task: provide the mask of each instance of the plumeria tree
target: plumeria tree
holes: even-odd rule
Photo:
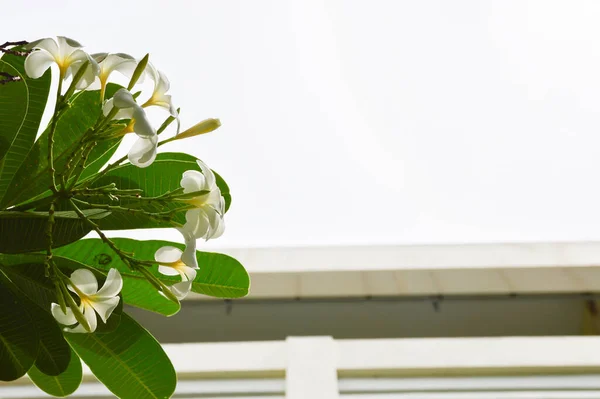
[[[249,277],[240,263],[226,255],[196,251],[196,241],[218,238],[224,231],[224,217],[232,200],[226,182],[202,161],[187,153],[159,152],[161,145],[176,140],[189,140],[220,127],[219,119],[207,119],[181,132],[179,112],[169,94],[169,79],[150,62],[148,54],[140,59],[121,53],[87,54],[79,43],[63,36],[28,42],[6,42],[0,49],[0,380],[11,381],[26,375],[41,389],[54,396],[67,396],[76,390],[82,379],[82,360],[108,389],[121,398],[168,398],[175,392],[176,372],[158,342],[123,310],[126,304],[169,316],[179,312],[181,300],[191,292],[222,298],[242,297],[248,293]],[[181,233],[183,244],[157,240],[147,241],[107,237],[105,230],[175,228]],[[127,155],[109,164],[127,134],[138,136]],[[151,108],[164,109],[164,123],[154,125],[145,111]],[[53,111],[47,127],[40,129],[45,108]],[[110,82],[119,73],[127,87]],[[165,129],[172,124],[176,133],[164,138]],[[81,239],[92,231],[99,238]]]

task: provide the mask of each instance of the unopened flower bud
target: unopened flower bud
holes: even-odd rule
[[[181,133],[176,136],[176,139],[182,139],[208,133],[215,130],[221,126],[220,120],[211,118],[212,119],[207,119],[195,125]]]

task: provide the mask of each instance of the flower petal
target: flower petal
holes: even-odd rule
[[[196,240],[194,236],[180,229],[178,230],[183,234],[186,246],[181,256],[182,262],[188,266],[194,268],[198,268],[196,253]]]
[[[53,316],[60,324],[67,325],[72,325],[78,322],[77,321],[70,307],[66,307],[66,313],[63,313],[61,307],[55,303],[51,303],[51,312]]]
[[[99,298],[114,297],[118,295],[122,288],[123,284],[122,278],[118,270],[112,267],[109,271],[105,282],[101,289],[94,295],[94,299]]]
[[[159,265],[158,268],[159,273],[169,276],[176,276],[181,274],[173,267],[169,266]]]
[[[128,108],[119,109],[117,113],[117,114],[112,118],[116,120],[121,119],[132,119],[133,109],[132,107]],[[106,116],[108,115],[114,106],[113,102],[114,102],[113,98],[110,98],[104,103],[103,108],[103,115]],[[98,88],[100,88],[99,83],[98,84]]]
[[[88,333],[88,332],[81,324],[77,324],[75,327],[71,328],[66,328],[62,329],[66,332],[73,333]]]
[[[53,56],[48,52],[44,50],[38,50],[29,54],[26,59],[24,65],[26,74],[32,79],[36,79],[42,76],[45,72],[55,60]]]
[[[208,220],[209,225],[210,229],[206,237],[207,240],[213,237],[215,232],[219,229],[219,225],[221,224],[222,220],[221,216],[212,206],[206,206],[202,208]]]
[[[149,166],[155,159],[157,155],[157,135],[148,139],[139,137],[130,150],[128,154],[128,158],[131,163],[136,166],[142,168]]]
[[[217,212],[213,207],[208,206],[203,208],[208,219],[209,220],[210,230],[206,237],[207,240],[217,238],[224,232],[224,226],[225,224],[222,215]]]
[[[78,269],[72,273],[70,279],[72,284],[76,286],[83,294],[87,295],[91,295],[95,294],[98,290],[98,283],[96,278],[94,274],[90,271],[82,268]],[[68,285],[69,290],[76,293],[76,292],[71,285]]]
[[[156,130],[152,126],[143,108],[134,103],[132,116],[135,120],[134,130],[137,135],[141,137],[147,138],[152,137],[157,135]]]
[[[164,263],[171,263],[179,261],[181,259],[182,251],[178,248],[171,246],[165,246],[158,249],[155,254],[154,257],[157,262]]]
[[[118,305],[121,297],[116,296],[99,300],[91,301],[91,305],[98,314],[104,323],[106,323],[108,319],[114,310]]]
[[[193,268],[188,266],[182,265],[184,266],[179,266],[178,265],[177,270],[182,277],[182,281],[193,281],[195,278],[197,273],[196,269]]]
[[[161,71],[158,71],[158,76],[159,78],[154,90],[154,92],[160,95],[164,94],[168,91],[170,87],[170,83],[168,79],[165,74]]]
[[[175,135],[178,135],[180,132],[181,126],[181,122],[178,111],[177,110],[173,103],[171,101],[170,105],[169,110],[170,115],[174,117],[175,117],[177,124]]]
[[[84,51],[79,49],[75,49],[75,50],[67,54],[67,55],[64,60],[64,62],[68,67],[68,65],[72,65],[78,63],[82,63],[89,60],[91,65],[93,63],[97,65],[96,61],[92,58]],[[77,72],[71,72],[74,74]]]
[[[197,160],[197,163],[201,169],[202,172],[205,177],[208,188],[212,190],[212,189],[216,187],[216,181],[215,176],[211,169],[203,162],[201,160]]]
[[[37,41],[31,44],[34,44],[33,48],[41,49],[46,51],[52,55],[55,58],[59,56],[59,47],[56,41],[52,38],[46,38]]]
[[[83,52],[82,50],[78,50],[82,47],[81,44],[72,39],[62,36],[58,36],[57,39],[58,39],[57,44],[58,44],[59,54],[58,58],[63,61],[69,64],[74,61],[69,60],[73,54],[79,52]],[[74,60],[78,58],[72,59]]]
[[[191,209],[186,212],[186,222],[183,227],[183,230],[191,234],[196,238],[204,238],[209,231],[210,227],[209,221],[206,215],[202,209]]]
[[[170,291],[174,294],[177,299],[181,300],[185,298],[189,293],[191,289],[192,283],[192,281],[184,281],[182,282],[176,283],[172,285],[169,287]]]
[[[133,66],[132,73],[135,68],[135,59],[131,56],[126,54],[120,53],[114,54],[109,54],[102,60],[101,65],[102,72],[108,74],[113,71],[119,69],[117,68],[123,67],[122,64],[127,63]]]
[[[119,89],[113,96],[113,104],[118,108],[129,108],[137,105],[133,96],[128,90],[124,89]]]
[[[101,63],[103,62],[105,58],[110,54],[105,52],[104,52],[102,53],[95,53],[90,55],[96,62]]]
[[[206,195],[204,199],[204,203],[212,207],[216,210],[221,210],[222,208],[221,204],[222,202],[221,200],[222,196],[219,188],[215,187]],[[223,212],[218,212],[221,213]]]
[[[90,328],[89,332],[93,332],[96,330],[97,326],[97,317],[94,309],[92,305],[88,303],[84,303],[83,308],[83,314]]]
[[[96,79],[99,75],[99,66],[95,60],[81,50],[77,50],[76,53],[80,52],[83,53],[84,58],[80,61],[76,61],[71,63],[69,69],[68,68],[69,73],[74,75],[78,73],[79,70],[85,61],[89,61],[83,74],[81,78],[78,82],[76,86],[77,89],[82,90],[88,88]]]
[[[57,36],[58,41],[58,45],[60,52],[66,56],[67,56],[72,53],[78,49],[83,47],[84,46],[75,40],[64,36]]]
[[[180,183],[181,187],[184,188],[184,193],[188,193],[207,189],[206,182],[205,178],[203,174],[195,170],[188,170],[183,173],[181,182]]]
[[[223,219],[221,217],[221,221],[218,225],[216,229],[216,230],[213,231],[210,238],[213,239],[219,238],[223,233],[225,229],[225,224]]]
[[[152,97],[161,97],[169,90],[170,84],[168,79],[165,74],[157,70],[152,63],[148,63],[146,70],[147,73],[154,82],[154,88]]]

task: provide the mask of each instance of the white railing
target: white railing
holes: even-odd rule
[[[195,343],[164,345],[173,362],[180,380],[175,398],[239,398],[334,399],[342,398],[367,399],[493,398],[497,399],[550,398],[600,398],[600,337],[533,337],[336,340],[330,337],[291,337],[285,341],[199,344]],[[43,394],[25,378],[16,382],[0,385],[0,398],[44,398]],[[83,385],[74,397],[101,399],[113,397],[98,383],[93,381],[90,371],[86,370]]]

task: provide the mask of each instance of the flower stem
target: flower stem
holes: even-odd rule
[[[171,219],[176,212],[181,209],[175,209],[164,212],[149,212],[143,209],[135,208],[130,208],[124,207],[105,204],[95,204],[85,201],[74,198],[72,199],[74,202],[94,208],[104,209],[116,212],[132,214],[140,214],[162,222],[171,222]],[[186,208],[180,210],[188,209]]]
[[[63,105],[63,102],[61,94],[62,90],[62,83],[63,77],[61,72],[59,78],[56,102],[54,113],[52,120],[51,128],[48,137],[48,162],[51,178],[51,190],[56,193],[58,190],[56,184],[56,171],[54,165],[54,156],[53,152],[54,138],[58,117]]]
[[[156,261],[144,261],[138,260],[118,248],[115,243],[106,236],[95,222],[94,222],[87,217],[76,204],[74,198],[69,198],[69,201],[72,207],[80,219],[90,226],[99,236],[103,242],[109,246],[121,259],[130,269],[134,270],[139,269],[135,266],[140,265],[153,265],[157,263]]]
[[[85,168],[85,165],[91,152],[97,144],[96,140],[83,148],[81,157],[78,163],[74,169],[69,174],[66,179],[67,181],[71,180],[66,189],[68,191],[72,190],[73,187],[77,182],[83,172]]]
[[[53,229],[55,221],[54,215],[55,211],[55,201],[52,201],[49,208],[48,213],[48,218],[46,232],[47,247],[46,254],[45,266],[46,266],[45,272],[45,276],[49,277],[53,268],[54,264],[52,251],[53,243]]]

